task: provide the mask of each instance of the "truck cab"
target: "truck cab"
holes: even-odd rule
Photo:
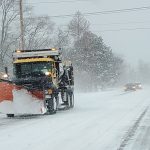
[[[38,84],[33,85],[35,80],[35,82],[41,80],[41,83],[43,78],[43,81],[45,77],[46,78],[53,83],[56,87],[58,86],[59,70],[59,65],[61,62],[60,56],[60,52],[58,50],[52,49],[48,49],[44,50],[20,51],[16,51],[13,56],[14,58],[13,64],[14,72],[14,81],[16,81],[16,83],[20,85],[23,84],[23,85],[28,84],[33,84],[30,86],[34,86],[34,88],[36,88],[35,86],[43,86],[42,82],[40,85]]]

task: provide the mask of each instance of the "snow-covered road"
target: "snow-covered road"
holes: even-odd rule
[[[14,119],[7,119],[4,115],[0,115],[0,150],[66,150],[117,150],[126,149],[124,150],[135,148],[135,143],[137,142],[136,138],[133,145],[130,139],[131,137],[133,139],[140,136],[142,129],[141,124],[146,122],[145,120],[146,116],[149,112],[150,96],[150,88],[145,88],[145,89],[134,92],[125,93],[119,89],[115,89],[115,90],[96,93],[86,94],[76,94],[75,98],[76,100],[76,105],[74,109],[65,111],[59,112],[55,115],[49,116],[36,116],[31,118],[27,117],[23,119],[18,117]],[[148,132],[150,135],[150,128]],[[144,148],[139,150],[145,150]]]

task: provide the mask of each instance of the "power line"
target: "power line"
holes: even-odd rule
[[[142,22],[139,21],[135,22],[137,21],[133,22],[116,22],[108,23],[94,24],[89,24],[92,26],[102,26],[115,25],[122,25],[135,24],[139,24],[150,23],[150,20],[146,21],[140,21]],[[58,26],[64,26],[64,27],[69,25],[66,24],[63,24]]]
[[[91,24],[93,27],[93,25],[96,26],[101,26],[114,25],[124,25],[135,24],[139,24],[150,23],[150,21],[146,21],[148,22],[144,21],[142,22],[117,22],[109,23],[95,24]]]
[[[150,28],[124,28],[120,29],[116,29],[102,30],[93,30],[91,31],[98,32],[109,32],[122,31],[128,31],[141,30],[150,30]]]
[[[122,9],[110,10],[95,12],[85,13],[81,13],[86,16],[95,15],[101,15],[112,14],[121,13],[130,12],[134,12],[141,11],[150,10],[150,6],[145,6],[147,7],[142,7],[128,8]],[[50,16],[48,17],[54,18],[58,18],[71,17],[75,15],[73,14],[68,14],[66,15],[60,15]]]
[[[139,30],[149,30],[150,28],[148,27],[149,28],[142,27],[139,27],[135,28],[128,28],[114,29],[100,30],[93,30],[91,31],[100,32],[107,32],[120,31],[126,31]],[[92,24],[95,25],[99,25],[97,24]],[[63,25],[66,26],[68,25]]]
[[[28,2],[23,3],[25,4],[49,4],[62,3],[69,3],[82,2],[91,2],[88,0],[65,0],[61,1],[55,1],[47,2],[49,1],[39,2],[30,2],[32,3]]]

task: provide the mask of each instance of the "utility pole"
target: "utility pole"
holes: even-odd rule
[[[24,37],[24,29],[23,16],[23,11],[22,0],[20,0],[19,4],[20,6],[20,26],[21,36],[20,41],[21,49],[24,50],[24,44],[25,46]]]

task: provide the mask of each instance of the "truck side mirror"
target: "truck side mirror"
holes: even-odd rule
[[[8,67],[5,67],[5,73],[8,74]]]

